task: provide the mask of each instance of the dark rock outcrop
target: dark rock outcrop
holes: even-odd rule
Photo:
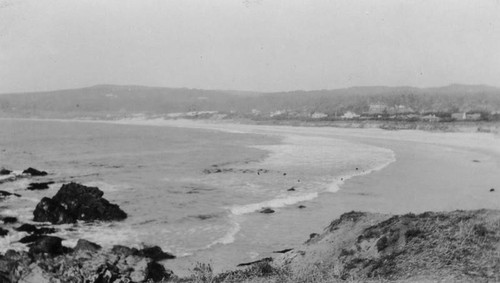
[[[264,208],[258,212],[261,212],[259,213],[268,214],[276,212],[272,209],[270,208],[269,208]]]
[[[0,236],[2,237],[8,234],[9,232],[9,231],[0,227]]]
[[[132,248],[120,245],[114,245],[111,251],[112,253],[117,255],[126,257],[132,255],[137,255],[139,251],[135,248]]]
[[[20,239],[19,242],[22,243],[26,244],[27,243],[32,243],[36,241],[41,239],[41,238],[45,236],[38,234],[33,234],[26,236]]]
[[[29,168],[23,171],[22,173],[24,174],[28,174],[32,176],[46,176],[48,173],[44,171],[40,171],[34,168],[30,167]]]
[[[159,282],[163,280],[167,280],[174,274],[170,271],[167,272],[167,271],[164,266],[154,261],[147,264],[145,281],[149,281],[147,280],[152,280],[155,282]]]
[[[0,170],[0,175],[8,175],[12,173],[12,171],[4,168],[3,168],[1,169]]]
[[[34,210],[34,221],[41,222],[50,222],[53,224],[74,223],[78,220],[87,221],[87,222],[99,220],[103,221],[122,220],[126,218],[127,214],[116,205],[111,203],[102,197],[104,193],[96,187],[89,187],[75,183],[69,183],[63,185],[53,198],[43,198]]]
[[[21,195],[15,193],[11,193],[6,191],[0,190],[0,198],[4,198],[9,196],[13,196],[20,197]]]
[[[252,174],[256,174],[260,175],[262,173],[269,173],[271,172],[267,169],[256,169],[258,170],[252,169],[247,169],[227,168],[221,168],[214,164],[211,168],[207,168],[203,170],[203,173],[206,174],[227,173],[235,173]]]
[[[97,244],[83,239],[79,239],[74,249],[75,252],[80,251],[85,251],[96,252],[101,249],[101,246]]]
[[[173,272],[169,270],[150,258],[130,254],[140,252],[136,249],[123,246],[117,246],[111,250],[99,249],[97,244],[81,239],[73,251],[61,245],[61,239],[56,237],[44,237],[31,245],[30,252],[19,252],[11,250],[0,256],[0,282],[71,282],[104,283],[149,282],[158,282],[162,280],[168,280],[174,277]]]
[[[30,246],[29,253],[32,254],[38,254],[45,253],[53,256],[62,254],[66,251],[65,250],[61,243],[62,243],[62,239],[58,237],[50,236],[42,236],[32,244]]]
[[[55,229],[50,227],[42,227],[38,228],[37,226],[30,224],[23,224],[14,230],[21,232],[26,232],[32,234],[43,235],[48,234],[55,233]]]
[[[17,222],[18,221],[16,217],[5,217],[1,220],[5,223],[3,224],[12,224]]]
[[[27,188],[27,190],[44,190],[49,188],[49,184],[50,185],[55,183],[51,181],[50,182],[32,183],[31,182]]]
[[[150,258],[155,261],[159,261],[167,259],[173,259],[176,257],[175,256],[169,253],[163,251],[160,247],[156,246],[151,246],[153,247],[146,247],[138,251],[137,255]]]

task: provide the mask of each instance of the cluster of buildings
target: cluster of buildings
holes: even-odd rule
[[[270,112],[268,117],[276,119],[295,118],[322,120],[328,119],[339,120],[376,120],[380,119],[389,120],[418,121],[434,122],[445,121],[476,121],[484,118],[481,113],[462,112],[452,113],[446,113],[434,111],[422,111],[418,112],[410,107],[403,105],[399,105],[389,106],[383,103],[377,103],[373,104],[370,104],[368,110],[361,113],[357,113],[353,111],[348,111],[341,113],[332,113],[285,110],[278,110]],[[251,111],[254,116],[262,116],[261,112],[255,109]]]

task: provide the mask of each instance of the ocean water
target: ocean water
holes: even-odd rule
[[[0,202],[0,216],[16,216],[24,222],[31,222],[33,209],[42,197],[54,195],[62,184],[72,181],[100,188],[108,200],[119,205],[130,216],[122,222],[59,225],[57,235],[65,239],[64,245],[73,246],[80,237],[106,246],[121,244],[134,246],[157,245],[180,257],[194,257],[203,252],[224,249],[229,254],[235,254],[231,247],[237,247],[240,259],[257,257],[262,250],[274,242],[282,244],[295,241],[290,232],[301,220],[301,210],[298,206],[314,207],[314,201],[326,194],[335,194],[347,179],[381,169],[396,159],[392,150],[332,138],[301,135],[258,134],[252,133],[171,127],[164,125],[135,125],[125,122],[111,124],[107,123],[64,121],[0,120],[0,167],[20,171],[31,166],[49,172],[49,176],[0,183],[0,190],[18,193],[23,197],[9,197]],[[0,252],[12,248],[22,249],[26,247],[17,241],[25,234],[12,232],[15,226],[6,226],[12,233],[0,240]],[[25,189],[31,181],[55,181],[46,191],[29,191]],[[271,215],[260,214],[260,210],[267,207],[277,211]],[[315,213],[311,209],[303,214]]]

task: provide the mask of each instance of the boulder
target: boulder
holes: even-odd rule
[[[97,244],[83,239],[79,239],[74,249],[75,252],[81,251],[85,251],[96,252],[101,249],[101,246]]]
[[[44,197],[37,205],[33,213],[34,215],[34,221],[41,222],[50,222],[53,224],[73,223],[77,220],[70,216],[68,210],[63,207],[60,202],[54,200],[46,197]]]
[[[30,246],[29,253],[31,254],[35,254],[46,253],[53,256],[63,254],[65,250],[61,243],[62,243],[62,239],[58,237],[50,236],[42,236],[32,244]]]
[[[258,212],[266,214],[274,213],[275,211],[273,209],[269,208],[264,208]]]
[[[23,224],[19,227],[14,229],[17,231],[22,232],[26,232],[32,234],[43,235],[48,234],[55,233],[55,229],[54,228],[46,227],[41,227],[39,228],[34,225],[30,224]]]
[[[21,273],[26,270],[27,270],[32,260],[28,253],[24,251],[7,250],[4,255],[0,255],[0,282],[19,282]],[[31,282],[37,282],[36,280]]]
[[[23,237],[18,241],[21,243],[31,243],[41,239],[45,236],[42,235],[34,234]]]
[[[168,259],[173,259],[176,257],[175,256],[169,253],[164,252],[160,247],[156,246],[151,246],[153,247],[146,247],[140,250],[139,250],[138,254],[139,256],[151,258],[152,260],[157,261]]]
[[[135,248],[130,248],[125,246],[119,245],[114,245],[111,251],[114,254],[118,255],[122,257],[126,257],[132,255],[137,255],[139,251]]]
[[[3,220],[4,224],[10,224],[15,223],[17,222],[17,218],[15,217],[5,217],[1,220]]]
[[[28,174],[32,176],[46,176],[47,174],[48,173],[44,171],[40,171],[31,167],[27,169],[22,172],[24,174]]]
[[[34,283],[32,282],[41,283],[49,283],[54,282],[50,279],[50,275],[37,265],[32,265],[34,266],[30,266],[30,269],[25,271],[24,276],[19,279],[18,283]]]
[[[159,282],[163,280],[167,280],[172,276],[172,272],[167,272],[167,270],[160,264],[156,262],[151,262],[147,264],[146,273],[146,277],[144,281],[153,280],[153,282]]]
[[[1,169],[0,170],[0,175],[8,175],[12,173],[12,171],[4,168],[3,168]]]
[[[69,183],[63,185],[53,198],[43,198],[33,212],[34,216],[34,221],[41,222],[50,222],[53,224],[74,223],[78,220],[89,222],[99,220],[103,221],[124,220],[128,215],[115,204],[111,204],[108,200],[102,198],[103,192],[96,187],[89,187],[75,183]]]
[[[0,198],[4,198],[9,196],[13,196],[20,197],[21,195],[15,193],[11,193],[6,191],[0,190]]]
[[[49,184],[50,185],[55,183],[51,181],[50,182],[32,183],[31,182],[27,188],[27,190],[44,190],[49,188]]]
[[[0,227],[0,235],[1,237],[6,236],[9,232],[9,231]]]

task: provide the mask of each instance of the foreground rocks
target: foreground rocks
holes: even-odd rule
[[[102,197],[104,193],[96,187],[89,187],[75,183],[69,183],[62,186],[53,198],[43,198],[38,204],[33,212],[34,216],[34,221],[41,222],[49,222],[53,224],[74,223],[78,220],[87,221],[94,221],[98,220],[103,221],[122,220],[126,218],[127,214],[116,205],[111,203]]]
[[[85,240],[80,240],[74,250],[61,246],[61,238],[47,236],[32,244],[29,252],[19,252],[11,250],[0,256],[0,282],[69,282],[102,283],[146,282],[150,280],[157,282],[173,278],[173,273],[155,260],[138,254],[130,253],[123,253],[123,249],[114,249],[103,251],[99,245]]]

